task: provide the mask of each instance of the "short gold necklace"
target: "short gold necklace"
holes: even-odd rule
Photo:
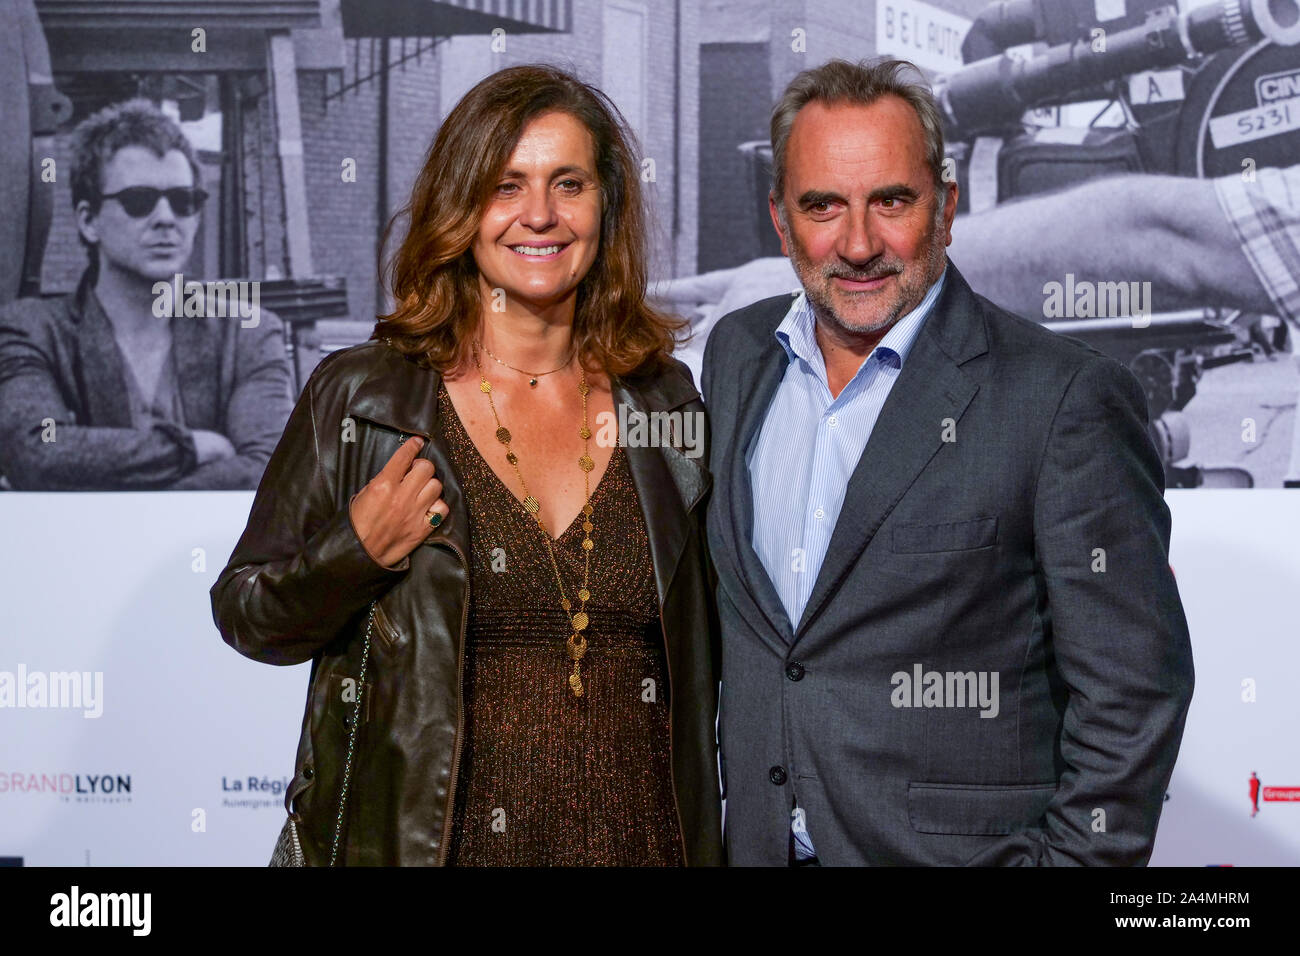
[[[572,356],[563,364],[554,369],[548,371],[532,373],[516,367],[505,362],[496,356],[483,344],[479,343],[483,349],[494,361],[503,366],[519,373],[529,376],[529,383],[530,387],[535,387],[538,383],[538,378],[562,370],[568,366],[572,360]]]
[[[590,500],[590,473],[595,466],[588,452],[591,433],[588,422],[587,399],[589,389],[584,370],[579,362],[580,381],[577,387],[582,398],[583,418],[579,433],[584,442],[584,452],[578,462],[584,474],[585,502],[582,509],[584,538],[582,545],[584,552],[584,569],[582,586],[576,594],[580,603],[577,612],[572,612],[572,602],[567,598],[551,538],[540,515],[540,506],[536,498],[530,494],[518,465],[517,455],[510,449],[511,436],[509,430],[502,425],[493,401],[491,384],[484,375],[476,344],[474,351],[474,359],[481,379],[480,389],[487,396],[496,426],[496,439],[505,446],[507,461],[512,465],[524,493],[523,506],[534,518],[543,534],[561,596],[561,607],[570,617],[572,632],[567,641],[568,652],[573,662],[573,670],[567,679],[574,696],[583,697],[584,689],[580,672],[580,662],[587,650],[587,640],[582,634],[590,622],[584,607],[590,598],[589,583],[590,558],[594,545],[591,535],[594,526],[592,520],[594,513]]]

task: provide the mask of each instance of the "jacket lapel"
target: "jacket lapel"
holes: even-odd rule
[[[746,583],[746,591],[774,630],[788,642],[792,636],[792,625],[765,567],[751,544],[754,522],[753,494],[746,459],[747,450],[765,419],[767,410],[788,366],[788,357],[772,333],[788,310],[787,300],[769,323],[771,327],[764,339],[765,345],[752,362],[752,389],[748,395],[741,397],[733,441],[727,448],[722,465],[729,490],[731,533],[735,546],[721,549],[712,555],[715,563],[733,562],[732,573]],[[772,642],[772,648],[784,657],[787,648]],[[770,629],[758,628],[765,641],[769,640]]]
[[[74,316],[79,326],[77,341],[80,387],[89,420],[78,423],[103,427],[133,427],[129,397],[124,376],[127,371],[123,366],[110,321],[93,293],[87,271],[83,276],[74,298]]]
[[[660,603],[664,602],[687,539],[688,513],[705,497],[712,483],[702,457],[690,458],[677,448],[628,447],[624,449],[645,517]],[[438,475],[455,475],[438,421],[437,395],[442,376],[437,371],[424,368],[384,345],[375,345],[376,365],[357,388],[348,404],[349,414],[410,434],[424,436],[427,444],[420,454],[433,462]],[[667,375],[655,379],[616,382],[613,389],[616,414],[619,404],[640,412],[671,411],[700,398],[694,388],[681,376]],[[457,481],[444,485],[444,497],[450,510],[450,519],[425,544],[436,544],[441,536],[449,539],[468,555],[468,512]]]
[[[218,392],[224,383],[220,382],[217,372],[222,366],[217,350],[225,338],[215,323],[234,320],[210,319],[171,319],[172,341],[171,349],[187,427],[225,430],[225,422],[218,420],[224,405],[218,402]],[[237,326],[233,333],[236,337],[242,330]]]
[[[86,274],[77,290],[73,314],[79,324],[78,344],[83,392],[90,417],[88,424],[107,427],[133,427],[126,376],[130,373],[123,363],[112,325],[92,289]],[[223,424],[213,417],[219,407],[218,392],[221,385],[215,372],[220,366],[219,356],[214,349],[222,337],[217,335],[213,320],[192,318],[179,321],[169,320],[172,339],[171,350],[186,426],[222,430]],[[143,396],[147,402],[153,396]]]
[[[703,498],[711,487],[711,477],[705,467],[703,457],[689,458],[680,449],[667,445],[655,448],[629,444],[623,447],[638,495],[649,538],[659,600],[664,603],[688,536],[688,514]],[[675,376],[651,382],[619,382],[613,387],[615,411],[622,405],[635,412],[646,413],[671,411],[699,398],[698,393],[683,380]]]
[[[962,363],[987,351],[987,340],[982,313],[968,285],[949,260],[945,289],[924,323],[875,424],[862,455],[849,480],[844,501],[823,562],[796,633],[796,640],[802,637],[907,489],[943,445],[945,418],[957,423],[978,390],[978,384],[959,368]]]
[[[462,494],[460,481],[451,461],[450,451],[441,433],[437,397],[441,380],[440,372],[422,366],[381,342],[374,345],[374,363],[370,372],[358,386],[347,406],[348,414],[391,428],[404,436],[419,435],[426,441],[418,455],[434,463],[436,476],[444,482],[442,497],[449,509],[448,519],[425,539],[423,546],[435,546],[445,541],[469,558],[469,511]]]

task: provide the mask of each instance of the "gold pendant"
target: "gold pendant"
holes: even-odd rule
[[[569,684],[573,692],[576,697],[582,697],[584,691],[583,684],[579,675],[577,665],[575,661],[575,670],[569,677]]]

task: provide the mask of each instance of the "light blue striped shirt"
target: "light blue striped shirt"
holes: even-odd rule
[[[861,456],[875,423],[920,328],[942,290],[947,268],[917,307],[893,325],[836,398],[831,397],[824,360],[814,334],[815,318],[804,292],[797,297],[775,333],[790,361],[747,457],[755,514],[752,542],[784,606],[792,628],[796,627],[808,600],[842,506],[848,481]]]
[[[882,408],[921,327],[941,292],[947,267],[915,309],[895,322],[837,397],[832,398],[823,356],[815,338],[815,316],[802,291],[775,332],[789,363],[746,458],[755,512],[752,543],[784,607],[792,629],[797,627],[822,564],[844,500],[847,484],[861,457]],[[792,824],[799,859],[815,855],[801,808],[794,808]]]

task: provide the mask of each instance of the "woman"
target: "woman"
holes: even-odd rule
[[[709,485],[702,449],[614,441],[623,420],[702,421],[703,408],[685,367],[668,356],[676,323],[647,306],[644,223],[633,139],[604,95],[554,67],[522,66],[495,73],[470,91],[441,126],[405,211],[411,225],[390,269],[397,310],[381,318],[371,342],[327,356],[309,380],[255,498],[249,524],[212,591],[215,617],[226,641],[248,657],[278,664],[314,661],[295,776],[285,799],[308,864],[719,864],[722,860],[714,725],[718,661],[702,512]]]

